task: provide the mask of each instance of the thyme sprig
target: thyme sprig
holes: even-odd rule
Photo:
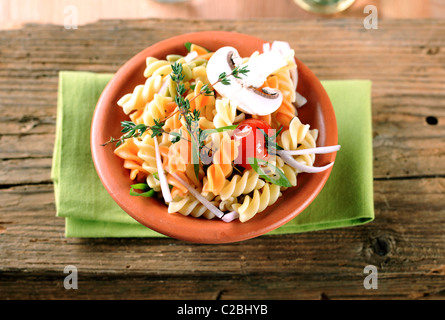
[[[249,71],[246,66],[240,67],[235,67],[230,74],[224,72],[220,74],[217,81],[212,84],[207,84],[203,85],[199,92],[190,100],[185,97],[187,91],[183,82],[184,77],[182,64],[176,62],[171,65],[172,69],[171,78],[176,84],[176,93],[174,100],[179,109],[172,113],[162,121],[158,119],[154,119],[154,125],[136,124],[131,121],[121,121],[123,135],[118,138],[110,137],[110,140],[100,146],[105,146],[111,143],[116,143],[116,147],[124,143],[127,138],[140,137],[147,131],[151,131],[151,137],[155,137],[167,133],[174,137],[170,140],[174,143],[184,139],[192,143],[197,149],[201,149],[203,145],[202,141],[203,131],[198,125],[200,113],[197,109],[191,110],[190,103],[201,95],[214,95],[213,86],[220,82],[224,85],[230,85],[231,81],[230,76],[241,80],[241,75],[246,75]],[[163,127],[168,119],[175,115],[180,112],[179,118],[184,117],[187,129],[193,141],[191,141],[184,137],[179,133],[165,131]]]
[[[163,123],[156,120],[154,120],[155,124],[151,126],[143,124],[136,124],[131,121],[122,121],[121,124],[122,129],[121,132],[125,134],[118,138],[110,137],[110,140],[100,145],[105,146],[111,143],[116,143],[115,147],[117,147],[124,143],[126,139],[134,137],[139,137],[143,135],[148,130],[152,131],[151,138],[167,132],[163,128]]]

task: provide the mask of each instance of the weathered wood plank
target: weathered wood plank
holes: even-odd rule
[[[0,185],[6,186],[13,185],[35,184],[39,184],[43,182],[51,183],[51,175],[50,177],[52,162],[51,158],[27,158],[21,159],[3,160],[1,163],[3,169],[0,173]]]
[[[54,132],[49,134],[45,134],[5,135],[0,135],[0,159],[17,159],[52,157],[55,138]]]
[[[443,198],[441,191],[445,185],[445,179],[414,179],[410,186],[400,180],[376,181],[376,221],[365,226],[284,236],[264,236],[238,244],[216,245],[196,245],[170,239],[64,239],[63,234],[63,219],[55,218],[52,188],[51,184],[14,187],[1,191],[0,253],[2,264],[1,290],[0,298],[49,298],[54,297],[73,298],[92,297],[117,298],[131,290],[132,298],[169,298],[170,292],[177,292],[175,297],[186,299],[238,299],[242,298],[285,299],[302,298],[317,299],[321,296],[332,298],[442,298],[445,287],[443,271],[439,267],[445,265]],[[75,293],[62,289],[65,265],[75,265],[78,269],[80,290]],[[372,264],[379,269],[379,291],[363,290],[363,267]],[[30,289],[30,283],[39,283],[39,289]],[[406,196],[411,201],[404,202],[400,195]]]
[[[25,274],[18,278],[12,273],[3,273],[0,279],[0,287],[7,288],[5,292],[0,293],[0,297],[6,297],[10,299],[64,299],[120,299],[193,300],[243,300],[248,299],[279,300],[308,299],[312,300],[327,299],[435,299],[444,299],[444,291],[436,289],[436,283],[441,276],[430,274],[421,276],[422,284],[412,287],[413,279],[404,275],[391,276],[380,275],[377,290],[366,290],[363,286],[364,273],[362,269],[353,274],[346,273],[343,277],[315,273],[311,275],[298,273],[272,276],[267,278],[256,275],[228,277],[216,275],[191,277],[136,276],[132,277],[125,274],[121,276],[115,274],[97,275],[83,274],[79,270],[78,290],[67,290],[62,286],[65,275],[62,268],[58,274],[49,275],[45,273]],[[396,276],[398,285],[394,286]],[[37,282],[39,286],[29,285]],[[346,284],[345,279],[351,281]]]
[[[241,243],[220,245],[196,245],[170,239],[64,239],[63,234],[63,219],[55,217],[52,188],[51,184],[13,187],[0,191],[0,213],[2,274],[15,273],[30,277],[41,276],[44,281],[56,282],[64,278],[63,269],[66,265],[74,264],[84,276],[85,286],[90,289],[94,277],[112,278],[124,282],[141,277],[149,282],[181,277],[185,278],[176,285],[188,285],[201,281],[201,277],[214,278],[208,285],[225,291],[224,298],[252,297],[266,298],[266,292],[277,286],[271,297],[284,300],[296,286],[302,289],[294,292],[291,296],[317,298],[314,294],[323,292],[331,298],[357,297],[370,295],[407,298],[414,293],[442,294],[445,288],[444,275],[439,267],[445,265],[445,236],[443,229],[445,219],[443,215],[445,178],[437,179],[414,179],[408,184],[401,180],[384,180],[375,182],[376,221],[365,226],[284,236],[264,236]],[[363,268],[367,265],[376,265],[381,276],[379,292],[370,293],[363,289]],[[167,294],[167,288],[153,290],[147,297]],[[211,289],[194,292],[196,299],[208,295]],[[146,285],[151,286],[146,283],[138,288],[140,297],[147,293],[144,289]],[[61,288],[54,287],[46,293],[40,294],[56,294]],[[241,287],[236,291],[231,281],[241,281]],[[101,285],[110,290],[108,296],[116,294],[104,281]],[[254,293],[258,288],[267,289],[264,294]],[[261,275],[262,281],[247,280]],[[334,289],[341,284],[344,288],[338,292]],[[18,283],[10,288],[17,290]],[[13,281],[3,277],[4,282]],[[277,281],[276,277],[282,277],[282,281]],[[409,277],[410,284],[405,283]],[[411,290],[405,290],[408,285]]]

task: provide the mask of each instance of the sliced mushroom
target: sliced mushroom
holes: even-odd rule
[[[242,60],[237,50],[232,47],[222,47],[214,53],[207,65],[207,74],[209,82],[214,84],[214,88],[220,95],[229,99],[235,102],[240,110],[246,113],[254,115],[268,115],[274,112],[280,107],[283,98],[280,91],[269,88],[263,88],[261,91],[256,89],[263,85],[269,75],[275,71],[287,65],[287,62],[279,52],[275,51],[267,52],[251,58],[247,63],[242,64]],[[218,82],[220,74],[223,73],[230,75],[234,68],[246,66],[249,71],[246,76],[240,74],[241,80],[231,76],[229,85]]]

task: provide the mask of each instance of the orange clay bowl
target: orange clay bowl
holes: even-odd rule
[[[332,167],[320,173],[299,173],[297,186],[286,190],[276,203],[243,224],[237,220],[227,223],[216,218],[212,220],[187,216],[177,213],[169,214],[166,205],[155,198],[129,196],[130,185],[134,183],[129,177],[129,171],[123,167],[123,160],[113,154],[114,146],[100,146],[111,137],[119,137],[121,128],[120,122],[128,119],[116,102],[125,94],[132,92],[136,85],[144,84],[146,80],[143,76],[147,56],[153,56],[162,60],[169,54],[187,55],[184,43],[192,42],[214,51],[224,46],[236,47],[242,57],[249,56],[256,50],[262,52],[264,40],[249,35],[218,31],[207,31],[180,35],[160,42],[147,48],[132,58],[120,68],[105,88],[97,104],[92,122],[91,133],[91,147],[93,160],[98,174],[103,184],[111,196],[123,210],[140,223],[153,230],[176,239],[199,243],[225,243],[241,241],[265,234],[283,225],[297,216],[311,203],[322,189],[330,174]],[[297,59],[299,81],[297,89],[308,101],[302,108],[298,109],[298,115],[302,123],[310,124],[311,129],[319,129],[318,146],[329,146],[337,144],[337,128],[335,114],[329,98],[320,82],[310,69]],[[335,160],[335,153],[321,154],[316,157],[315,166],[325,165]]]

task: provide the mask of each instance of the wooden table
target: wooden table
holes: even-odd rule
[[[202,21],[169,20],[103,21],[71,30],[51,25],[28,25],[21,29],[0,32],[0,268],[0,299],[7,299],[365,299],[444,299],[445,292],[445,20],[380,20],[378,30],[365,30],[362,19],[290,21],[289,20]],[[125,61],[144,48],[162,39],[181,33],[211,29],[243,32],[270,40],[288,40],[300,59],[311,68],[320,79],[371,79],[373,83],[373,120],[375,221],[363,226],[292,235],[266,236],[234,244],[214,245],[191,244],[171,239],[76,239],[64,237],[64,220],[56,217],[50,169],[55,133],[58,70],[85,70],[97,72],[115,72]],[[75,265],[79,273],[78,290],[66,290],[63,285],[66,265]],[[378,289],[364,289],[366,265],[375,265],[378,271]]]
[[[79,26],[102,19],[147,19],[152,18],[195,19],[210,19],[214,20],[231,19],[251,19],[278,18],[282,19],[309,20],[323,16],[305,11],[292,0],[189,0],[173,3],[169,3],[162,0],[108,0],[104,1],[78,0],[0,0],[0,29],[11,28],[18,28],[25,23],[47,23],[64,25],[65,19],[76,9]],[[368,5],[374,5],[378,10],[379,18],[403,19],[412,18],[418,19],[439,18],[445,18],[445,1],[439,0],[355,0],[354,4],[345,11],[336,14],[322,17],[329,19],[346,18],[364,18],[364,8]]]

